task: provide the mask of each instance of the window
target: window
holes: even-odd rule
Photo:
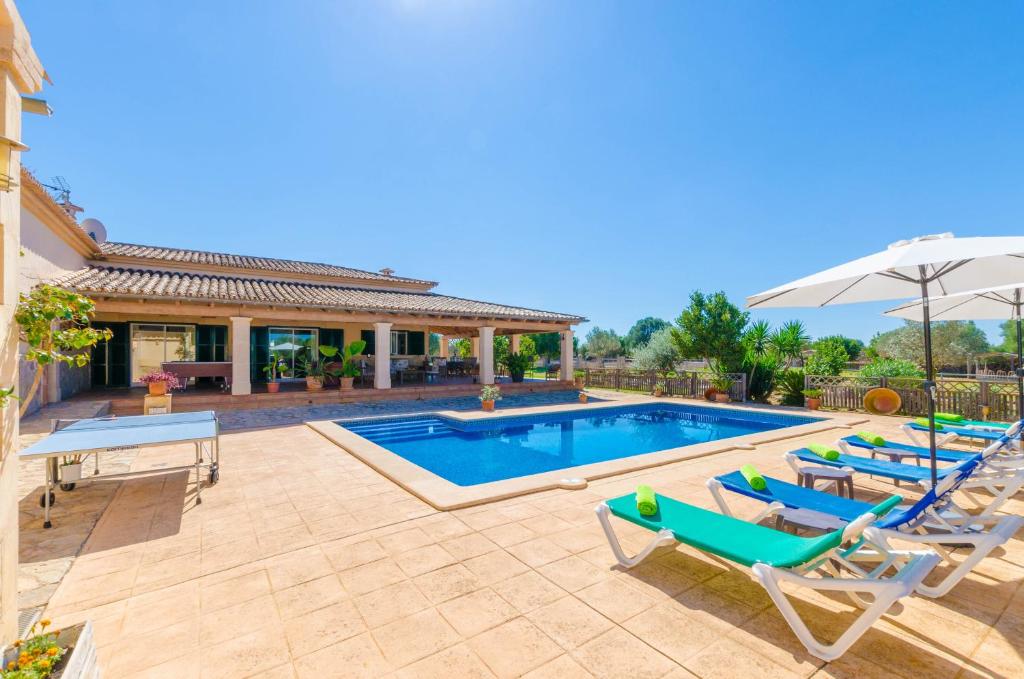
[[[161,370],[161,363],[175,361],[195,361],[196,331],[195,325],[131,324],[131,383],[139,383],[140,378],[149,373]]]
[[[391,355],[406,355],[409,353],[408,346],[408,332],[404,331],[391,331]]]

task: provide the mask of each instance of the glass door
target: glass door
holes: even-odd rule
[[[298,379],[305,378],[306,374],[304,368],[306,362],[313,360],[316,355],[318,344],[318,333],[317,329],[270,327],[268,331],[270,353],[273,360],[283,367],[283,378],[288,379]]]
[[[137,385],[145,374],[161,370],[162,362],[179,361],[195,361],[195,325],[131,324],[131,382]]]

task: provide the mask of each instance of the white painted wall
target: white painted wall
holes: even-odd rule
[[[26,208],[21,207],[21,249],[18,261],[18,282],[19,292],[24,292],[41,282],[48,282],[62,275],[84,268],[87,260],[69,245]]]

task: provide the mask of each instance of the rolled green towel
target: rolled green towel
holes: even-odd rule
[[[837,460],[840,454],[838,450],[821,444],[813,443],[806,447],[813,453],[826,460],[833,461]]]
[[[856,434],[857,437],[875,446],[882,447],[886,445],[885,439],[881,436],[872,432],[866,431],[858,431]]]
[[[767,486],[766,480],[757,470],[752,464],[746,464],[740,467],[740,472],[752,489],[759,491],[765,490]]]
[[[941,420],[949,422],[958,423],[963,422],[965,418],[962,415],[950,413],[936,412],[935,417],[936,420]]]
[[[646,516],[652,516],[658,512],[657,500],[653,489],[647,485],[641,485],[637,488],[636,495],[637,508],[640,514]]]
[[[926,418],[918,418],[914,420],[914,423],[922,427],[929,428],[929,420]],[[935,431],[939,431],[943,429],[943,425],[937,422],[935,424]]]

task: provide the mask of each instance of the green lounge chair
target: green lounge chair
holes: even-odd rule
[[[897,495],[833,532],[810,538],[788,534],[658,495],[658,512],[650,516],[640,515],[634,493],[600,503],[595,510],[615,557],[622,566],[630,568],[644,560],[657,548],[680,542],[734,563],[749,567],[754,577],[766,590],[797,637],[812,655],[828,661],[841,657],[898,599],[910,595],[941,559],[932,552],[892,552],[898,559],[868,573],[849,559],[862,544],[861,533],[900,499]],[[782,582],[821,591],[845,591],[863,611],[846,631],[832,644],[824,644],[816,639],[781,589]],[[635,556],[626,556],[609,520],[612,515],[657,533],[651,542]],[[840,568],[849,572],[850,577],[840,577]]]

